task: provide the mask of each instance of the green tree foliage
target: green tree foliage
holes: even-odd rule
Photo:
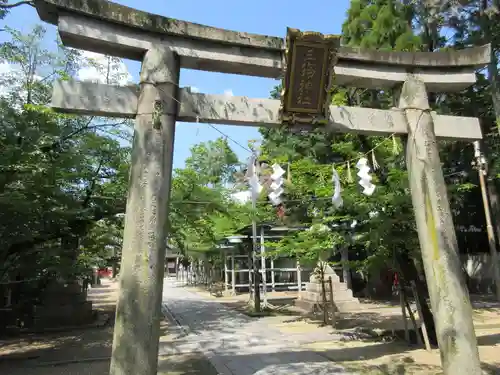
[[[31,272],[38,275],[48,272],[44,262],[57,263],[57,259],[75,259],[79,246],[79,242],[85,238],[95,223],[103,219],[111,218],[124,211],[128,173],[129,148],[121,145],[117,139],[103,131],[121,126],[124,122],[113,123],[90,117],[79,117],[56,114],[46,107],[50,97],[52,82],[56,79],[65,79],[73,75],[78,67],[79,54],[75,51],[66,49],[59,44],[55,53],[42,48],[45,30],[37,25],[27,36],[7,28],[12,40],[3,44],[0,49],[0,60],[12,69],[0,78],[4,89],[0,103],[0,146],[2,150],[0,160],[0,217],[2,273],[5,277],[10,277],[17,272],[25,273],[21,269],[25,263],[30,264]]]
[[[233,181],[235,172],[240,164],[234,152],[223,137],[214,140],[198,144],[191,148],[191,155],[187,158],[185,168],[176,170],[174,174],[170,220],[170,232],[176,246],[184,250],[210,250],[223,237],[231,234],[241,226],[246,224],[250,221],[249,208],[234,201],[230,194],[235,191],[229,182]]]
[[[210,141],[196,145],[191,148],[191,156],[186,159],[186,167],[194,171],[203,176],[206,180],[206,184],[220,185],[221,184],[234,182],[234,176],[240,164],[236,155],[231,149],[228,143],[227,139],[219,138],[214,141]]]
[[[491,62],[486,69],[478,72],[478,81],[476,85],[468,90],[465,95],[449,95],[443,106],[452,111],[459,111],[465,115],[481,117],[481,125],[484,137],[482,147],[489,161],[489,177],[487,181],[487,185],[498,243],[500,232],[500,197],[498,192],[500,187],[499,180],[499,136],[498,119],[500,115],[500,91],[498,69],[498,62],[500,47],[500,37],[498,25],[499,17],[499,3],[495,1],[466,1],[458,12],[451,13],[445,18],[446,26],[451,30],[449,34],[450,44],[462,47],[491,43]],[[456,149],[452,156],[458,160],[463,160],[463,156]],[[479,194],[475,194],[475,200],[480,201]]]
[[[350,7],[347,13],[347,19],[344,23],[342,29],[342,40],[344,45],[370,49],[410,51],[418,50],[420,45],[420,38],[414,33],[412,15],[413,17],[412,7],[403,3],[398,1],[370,0],[356,0],[351,2]]]

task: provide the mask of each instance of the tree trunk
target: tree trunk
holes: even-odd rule
[[[64,277],[69,281],[76,281],[76,276],[75,271],[79,253],[79,237],[75,235],[68,235],[61,238],[61,246],[64,252],[63,255],[67,260],[66,269],[62,272],[64,272]]]
[[[326,292],[325,281],[325,264],[321,263],[318,269],[319,270],[321,286],[322,290],[323,320],[323,324],[326,325],[328,324],[328,309]]]
[[[343,281],[345,282],[348,289],[352,289],[352,284],[351,273],[349,264],[349,260],[348,253],[349,247],[347,246],[342,246],[340,251],[341,253],[341,258],[343,277]]]
[[[492,45],[491,60],[488,66],[488,77],[490,84],[490,90],[495,117],[497,124],[500,119],[500,88],[498,80],[498,70],[497,66],[498,62],[495,52],[495,45]],[[480,25],[483,33],[482,38],[485,43],[492,43],[493,29],[492,24],[493,20],[487,15],[488,5],[488,0],[482,0],[480,3]],[[493,5],[496,6],[499,1],[495,1]],[[496,131],[500,132],[500,126]]]
[[[497,247],[500,242],[500,196],[498,193],[498,189],[493,179],[487,178],[486,186],[488,194],[490,207],[492,215],[493,226],[495,231]]]
[[[498,132],[500,132],[499,119],[500,121],[500,89],[498,79],[498,70],[497,66],[498,62],[495,52],[495,46],[492,46],[491,59],[490,64],[488,64],[488,79],[490,83],[490,91],[496,120],[491,129],[484,129],[485,122],[481,121],[483,135],[489,134],[496,127]],[[498,192],[498,188],[493,180],[487,178],[487,189],[494,228],[498,245],[500,242],[500,198]],[[487,14],[488,5],[488,1],[482,0],[480,4],[481,29],[483,33],[483,41],[486,43],[492,43],[492,21]],[[489,151],[487,142],[483,141],[481,147],[485,156],[488,161]],[[498,6],[499,1],[493,1],[493,7]],[[477,118],[480,114],[475,114]]]
[[[422,318],[426,326],[431,344],[433,345],[437,345],[437,339],[435,326],[432,312],[427,301],[428,292],[426,284],[423,279],[419,275],[417,269],[413,260],[405,253],[402,252],[395,257],[403,276],[401,282],[408,283],[414,280],[417,291],[417,297],[419,300],[422,310]]]

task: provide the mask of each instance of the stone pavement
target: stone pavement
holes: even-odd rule
[[[251,318],[226,307],[215,301],[186,290],[172,279],[165,279],[163,302],[164,313],[177,322],[178,326],[176,337],[169,342],[160,342],[160,354],[166,354],[184,352],[202,352],[216,368],[220,375],[290,375],[310,375],[347,374],[343,367],[337,365],[311,350],[300,350],[301,344],[313,341],[312,337],[302,334],[285,334],[274,328],[267,325],[260,319]],[[333,340],[333,336],[329,334],[328,339]],[[316,336],[316,340],[322,340]]]

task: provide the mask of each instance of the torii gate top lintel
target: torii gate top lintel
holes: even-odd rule
[[[217,72],[276,78],[282,77],[289,59],[283,38],[225,30],[151,14],[104,0],[35,0],[36,8],[42,20],[56,24],[64,44],[71,47],[142,61],[146,52],[159,46],[169,48],[179,56],[180,67]],[[475,67],[490,62],[490,45],[456,51],[424,53],[363,50],[341,46],[336,49],[335,85],[377,89],[389,89],[402,84],[410,72],[421,78],[429,92],[448,92],[461,90],[476,82]],[[252,126],[278,126],[282,123],[279,101],[275,100],[191,93],[187,90],[180,90],[178,99],[180,103],[177,120]],[[71,81],[57,83],[54,87],[52,106],[58,111],[106,116],[135,117],[138,103],[138,87],[123,87]],[[384,111],[366,108],[332,107],[327,116],[328,128],[334,131],[352,131],[374,135],[408,132],[401,111]],[[437,137],[470,140],[482,139],[482,135],[477,118],[441,116],[434,115],[435,129]],[[306,35],[297,30],[289,29],[289,35]],[[450,124],[460,124],[461,132],[457,133]]]
[[[223,29],[175,19],[139,10],[105,0],[35,0],[36,7],[40,17],[44,21],[57,25],[61,17],[69,14],[84,16],[89,18],[148,32],[168,35],[232,46],[246,47],[277,52],[281,54],[285,47],[284,39],[280,37],[262,35]],[[458,51],[454,50],[442,52],[422,52],[378,51],[341,46],[338,52],[339,62],[348,61],[394,66],[399,66],[429,68],[468,68],[482,66],[490,62],[490,44]]]

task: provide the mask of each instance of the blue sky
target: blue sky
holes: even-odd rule
[[[115,2],[146,11],[179,19],[227,29],[284,37],[288,27],[327,33],[339,33],[349,4],[349,0],[310,0],[306,2],[286,0],[257,0],[240,2],[231,2],[227,0],[213,0],[209,2],[201,0],[142,0],[121,0]],[[278,82],[277,80],[188,70],[184,69],[181,73],[181,86],[193,86],[206,93],[222,93],[227,90],[231,90],[233,94],[252,97],[268,97],[271,90]],[[221,134],[206,124],[177,123],[174,162],[174,168],[182,167],[189,154],[190,147],[198,143],[218,138]],[[33,25],[41,22],[35,10],[27,5],[13,10],[3,23],[27,33]],[[241,144],[246,145],[248,140],[261,138],[256,128],[249,128],[219,125],[216,127]],[[133,78],[137,81],[140,66],[138,62],[125,61]],[[233,143],[230,145],[243,162],[248,156],[248,152]],[[49,40],[55,40],[56,26],[47,25]]]

